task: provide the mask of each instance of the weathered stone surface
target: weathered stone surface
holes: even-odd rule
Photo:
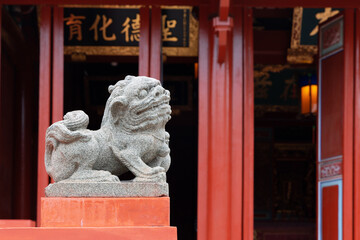
[[[76,183],[72,182],[62,182],[50,184],[45,190],[45,195],[48,197],[153,197],[168,196],[168,183],[142,182],[137,182],[123,181],[121,182],[80,182]]]
[[[64,116],[64,120],[55,123],[47,129],[46,138],[45,167],[49,175],[58,183],[48,187],[47,192],[54,192],[59,196],[70,196],[67,190],[72,191],[73,196],[81,196],[74,193],[85,194],[84,196],[106,196],[113,193],[110,186],[116,187],[116,196],[144,196],[158,190],[160,195],[168,195],[158,188],[166,183],[166,172],[169,168],[170,164],[169,134],[165,131],[165,125],[170,118],[171,110],[169,103],[170,99],[170,93],[162,87],[158,80],[146,77],[127,76],[126,78],[109,87],[110,96],[107,101],[100,130],[93,131],[86,129],[89,122],[88,116],[81,110],[69,112]],[[130,170],[135,176],[134,182],[121,185],[118,176]],[[89,184],[101,182],[114,183],[110,184]],[[149,184],[141,185],[136,182],[149,182]],[[157,189],[145,189],[145,186]],[[91,186],[102,186],[100,189]],[[131,184],[135,187],[130,191]],[[119,191],[126,191],[123,195]]]

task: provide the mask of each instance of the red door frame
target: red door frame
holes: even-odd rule
[[[355,50],[354,78],[354,120],[354,129],[353,140],[354,144],[353,151],[354,149],[353,158],[353,171],[354,193],[353,198],[354,196],[353,218],[354,234],[354,240],[360,240],[360,228],[357,226],[360,226],[360,9],[356,9],[355,12],[355,45]]]
[[[354,9],[345,9],[344,13],[333,18],[327,22],[320,25],[320,33],[330,26],[334,22],[343,22],[343,46],[332,54],[319,57],[319,106],[318,137],[319,141],[318,148],[318,213],[322,212],[322,214],[318,214],[318,232],[320,237],[324,233],[323,239],[328,239],[325,234],[330,234],[329,236],[342,233],[342,239],[353,239],[354,226],[353,217],[354,193],[353,189],[354,183],[353,174],[354,154],[353,131],[354,125],[353,121],[354,117],[354,51],[354,26],[355,22]],[[332,174],[334,175],[327,175],[325,171],[320,171],[336,165],[339,165],[339,171]],[[325,191],[332,195],[331,199],[326,199],[320,196]],[[333,223],[330,224],[328,215],[333,211]],[[332,69],[336,69],[337,77],[333,74],[329,74]],[[320,44],[327,40],[320,37]],[[342,226],[337,227],[342,218]],[[329,223],[326,225],[322,224],[325,220]],[[337,204],[341,205],[338,210],[333,210],[338,208]],[[335,226],[328,228],[331,224]],[[326,226],[328,230],[324,230]],[[325,208],[326,203],[328,208]]]

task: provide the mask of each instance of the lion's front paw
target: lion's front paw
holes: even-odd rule
[[[164,172],[165,174],[165,169],[163,167],[157,166],[150,169],[152,170],[151,173],[151,174],[155,174]]]
[[[133,181],[140,182],[166,182],[166,173],[164,172],[159,172],[159,173],[151,175],[152,176],[143,176],[134,178]]]

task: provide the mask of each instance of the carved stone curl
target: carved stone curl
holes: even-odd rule
[[[140,196],[167,195],[166,172],[169,168],[170,164],[169,134],[165,131],[165,125],[170,119],[171,109],[169,104],[170,98],[170,93],[162,87],[158,80],[146,77],[127,76],[124,80],[119,81],[114,85],[109,87],[110,96],[107,101],[100,129],[95,131],[88,130],[87,126],[89,122],[88,116],[81,110],[69,112],[64,116],[64,120],[55,123],[47,129],[46,136],[45,166],[48,173],[56,183],[50,184],[46,189],[46,196]],[[136,177],[130,182],[120,182],[118,176],[130,170]],[[160,186],[161,191],[155,192],[145,186]],[[132,187],[136,189],[127,189]]]

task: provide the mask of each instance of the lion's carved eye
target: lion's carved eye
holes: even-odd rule
[[[139,94],[139,98],[142,99],[147,96],[148,92],[144,89],[140,91]]]

